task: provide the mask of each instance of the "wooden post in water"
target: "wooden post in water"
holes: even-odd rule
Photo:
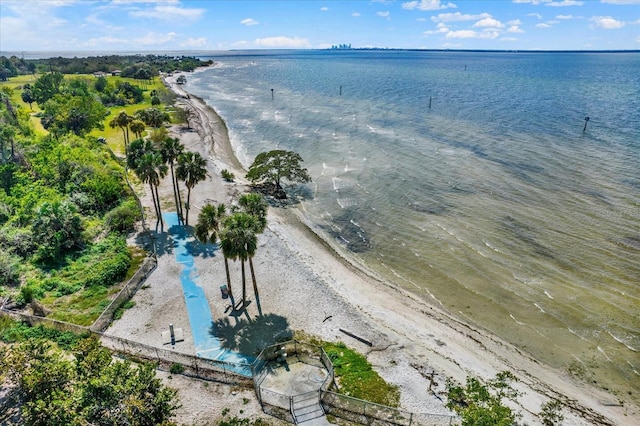
[[[587,115],[587,117],[585,117],[585,122],[583,130],[583,132],[585,132],[587,127],[587,123],[588,123],[590,119]]]
[[[274,99],[274,90],[272,87],[271,92],[272,102]]]
[[[430,95],[429,104],[429,110],[431,108],[432,98]]]
[[[342,85],[340,85],[339,93],[341,97],[342,95]]]

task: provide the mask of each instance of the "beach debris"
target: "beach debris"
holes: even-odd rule
[[[339,328],[340,331],[345,334],[369,346],[373,346],[372,342],[369,341],[350,332],[341,328]]]

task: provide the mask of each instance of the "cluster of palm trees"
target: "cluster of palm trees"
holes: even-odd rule
[[[246,282],[245,261],[249,264],[254,293],[259,314],[262,315],[254,268],[252,260],[257,250],[257,235],[264,231],[267,223],[266,219],[268,207],[267,203],[263,196],[257,193],[249,193],[241,196],[238,200],[238,204],[228,208],[223,204],[214,205],[209,203],[203,207],[198,216],[198,220],[195,230],[196,239],[204,243],[219,244],[224,258],[227,286],[233,309],[236,309],[235,302],[232,291],[228,260],[240,260],[242,283],[242,297],[241,310],[246,306]]]
[[[134,172],[142,182],[149,185],[158,222],[163,229],[162,214],[158,189],[160,183],[170,169],[176,208],[179,220],[188,226],[188,215],[190,207],[190,197],[192,188],[199,182],[204,180],[208,175],[206,167],[206,159],[202,157],[200,153],[186,152],[183,144],[176,138],[171,138],[165,131],[153,132],[149,139],[137,139],[130,143],[127,152],[127,167],[134,171]],[[179,187],[179,181],[183,182],[187,189],[187,198],[184,204],[185,215],[183,209],[183,205]]]
[[[128,148],[130,141],[130,137],[129,130],[134,133],[137,139],[141,139],[148,125],[156,129],[161,127],[169,118],[168,114],[156,108],[140,109],[132,116],[122,109],[114,118],[110,120],[109,125],[112,129],[118,127],[122,130],[125,147],[125,152],[128,153]]]

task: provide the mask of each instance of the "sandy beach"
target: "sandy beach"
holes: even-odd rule
[[[259,316],[249,279],[247,287],[248,299],[252,301],[247,310],[248,318],[240,318],[247,326],[260,325],[265,341],[255,341],[256,348],[298,330],[328,341],[341,341],[365,354],[383,378],[401,388],[401,408],[414,412],[449,413],[441,399],[446,377],[463,383],[468,375],[490,380],[500,371],[510,371],[520,380],[514,385],[522,394],[515,409],[523,415],[522,424],[543,424],[537,416],[543,404],[557,398],[565,405],[563,425],[613,424],[618,425],[640,424],[640,413],[637,407],[619,404],[615,397],[601,390],[576,381],[566,372],[541,364],[521,351],[487,332],[472,327],[448,314],[439,308],[377,278],[362,267],[340,257],[329,242],[324,241],[307,226],[296,208],[272,208],[268,216],[268,229],[259,236],[259,247],[254,259],[263,316],[269,321],[258,321]],[[174,76],[165,78],[166,84],[179,96],[178,105],[193,110],[192,129],[174,125],[170,132],[178,137],[188,150],[201,153],[208,161],[209,178],[192,189],[189,225],[195,225],[200,207],[209,202],[232,204],[238,195],[246,191],[245,171],[234,154],[225,123],[202,99],[186,94]],[[161,240],[157,268],[133,299],[136,304],[108,329],[105,333],[161,347],[161,334],[170,324],[183,329],[185,340],[176,344],[175,350],[191,354],[195,352],[179,275],[182,266],[177,262],[168,240]],[[182,424],[204,424],[220,416],[224,408],[234,406],[238,416],[263,416],[252,392],[236,390],[224,385],[204,385],[200,382],[175,377],[166,381],[179,390],[183,405],[176,420]],[[231,319],[225,311],[229,302],[221,298],[219,286],[226,282],[222,255],[216,251],[202,253],[195,261],[198,274],[197,282],[205,291],[215,321]],[[175,211],[171,182],[168,176],[160,187],[163,212]],[[140,185],[138,194],[146,208],[148,225],[154,225],[151,196]],[[241,296],[239,262],[230,262],[233,290],[237,298]],[[222,169],[230,170],[237,177],[234,183],[224,182],[219,173]],[[429,381],[423,373],[430,370],[435,371],[434,393],[429,392]],[[372,348],[339,330],[344,329],[373,343]]]

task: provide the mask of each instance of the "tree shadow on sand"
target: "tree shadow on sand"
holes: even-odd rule
[[[209,330],[210,334],[219,339],[222,348],[240,353],[245,355],[256,356],[267,346],[292,339],[293,333],[289,326],[288,321],[285,317],[274,314],[260,315],[254,319],[237,317],[224,317],[218,320],[213,321]]]
[[[149,232],[141,233],[137,235],[135,239],[137,244],[151,251],[155,251],[157,256],[161,256],[165,254],[171,254],[177,245],[177,243],[173,240],[172,236],[165,232],[158,232],[154,230],[150,230]]]
[[[206,258],[211,257],[215,257],[216,253],[219,249],[217,244],[206,243],[206,244],[195,239],[186,243],[186,248],[189,254],[190,254],[194,257],[201,257]]]

